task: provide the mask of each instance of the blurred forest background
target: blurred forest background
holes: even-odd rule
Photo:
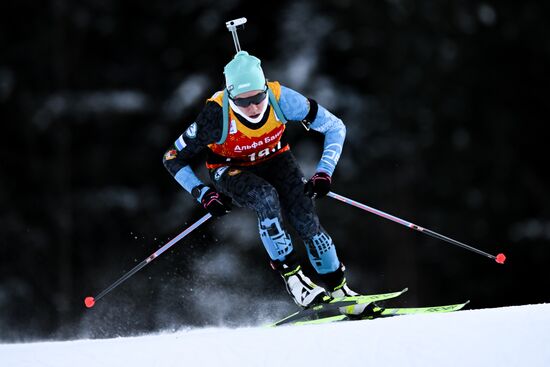
[[[0,341],[12,341],[85,337],[97,338],[209,325],[257,325],[296,309],[277,274],[272,271],[257,232],[255,214],[240,209],[202,226],[87,311],[82,298],[97,294],[205,213],[165,170],[161,162],[164,151],[194,120],[208,97],[223,86],[223,67],[234,55],[234,46],[224,21],[246,16],[248,23],[239,33],[242,48],[261,58],[266,75],[313,98],[343,119],[349,131],[343,155],[333,178],[333,191],[495,254],[502,251],[509,257],[505,265],[431,238],[329,198],[317,201],[321,222],[336,242],[340,257],[346,263],[351,288],[367,292],[393,291],[408,286],[410,291],[392,304],[407,306],[443,304],[471,299],[471,308],[497,307],[550,301],[548,274],[543,265],[550,254],[550,197],[548,168],[548,67],[550,48],[547,1],[401,0],[371,1],[224,1],[22,0],[0,4]],[[322,148],[322,137],[295,124],[286,129],[294,151],[307,177],[312,174]],[[294,236],[296,249],[305,256],[301,242]],[[196,167],[205,178],[203,163],[198,159]]]

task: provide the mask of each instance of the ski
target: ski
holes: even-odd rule
[[[468,301],[461,303],[449,305],[439,306],[424,307],[398,308],[387,308],[382,311],[379,316],[374,316],[374,318],[378,318],[407,315],[417,314],[436,313],[443,313],[452,312],[460,310],[466,306],[470,301]]]
[[[460,310],[470,302],[468,301],[462,303],[440,306],[401,308],[386,308],[377,310],[375,309],[373,314],[362,316],[357,316],[357,317],[340,314],[341,315],[334,315],[307,320],[298,320],[295,322],[291,322],[292,325],[305,325],[322,324],[334,322],[345,321],[370,320],[391,317],[408,315],[412,315],[436,313],[446,313]]]
[[[300,320],[312,317],[319,318],[325,318],[329,316],[341,315],[339,309],[343,307],[352,307],[359,304],[368,304],[379,301],[395,298],[406,292],[409,288],[405,288],[400,291],[381,294],[363,295],[338,298],[335,298],[328,302],[319,304],[309,308],[298,311],[270,325],[271,327],[287,324],[293,324]]]

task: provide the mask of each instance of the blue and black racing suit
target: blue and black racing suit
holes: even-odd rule
[[[272,262],[286,262],[293,258],[293,244],[283,222],[282,212],[304,242],[311,263],[318,274],[330,274],[337,270],[340,264],[333,241],[320,224],[312,199],[304,194],[304,176],[286,141],[284,132],[285,124],[278,118],[274,107],[270,104],[260,122],[252,123],[238,113],[236,108],[230,109],[226,140],[221,142],[223,127],[222,99],[224,91],[219,91],[210,98],[196,120],[174,143],[164,155],[164,165],[182,187],[188,192],[203,184],[190,167],[191,160],[203,150],[207,150],[207,165],[213,185],[220,192],[230,197],[238,206],[254,210],[257,214],[260,237]],[[315,170],[332,175],[339,159],[347,131],[342,121],[316,102],[303,96],[299,93],[276,82],[268,82],[281,110],[290,124],[298,121],[325,135],[323,154]]]

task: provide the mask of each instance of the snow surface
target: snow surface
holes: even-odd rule
[[[219,328],[196,329],[127,338],[0,345],[0,366],[18,367],[113,366],[153,367],[188,366],[370,366],[500,366],[550,366],[550,304],[535,305],[464,311],[446,314],[406,316],[368,321],[346,322],[322,325],[292,326],[273,328],[260,327],[231,329]]]

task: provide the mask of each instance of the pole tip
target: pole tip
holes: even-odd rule
[[[94,307],[95,301],[94,297],[86,297],[84,301],[85,306],[88,308]]]
[[[504,264],[505,263],[506,257],[503,253],[500,253],[496,256],[495,261],[500,264]]]

